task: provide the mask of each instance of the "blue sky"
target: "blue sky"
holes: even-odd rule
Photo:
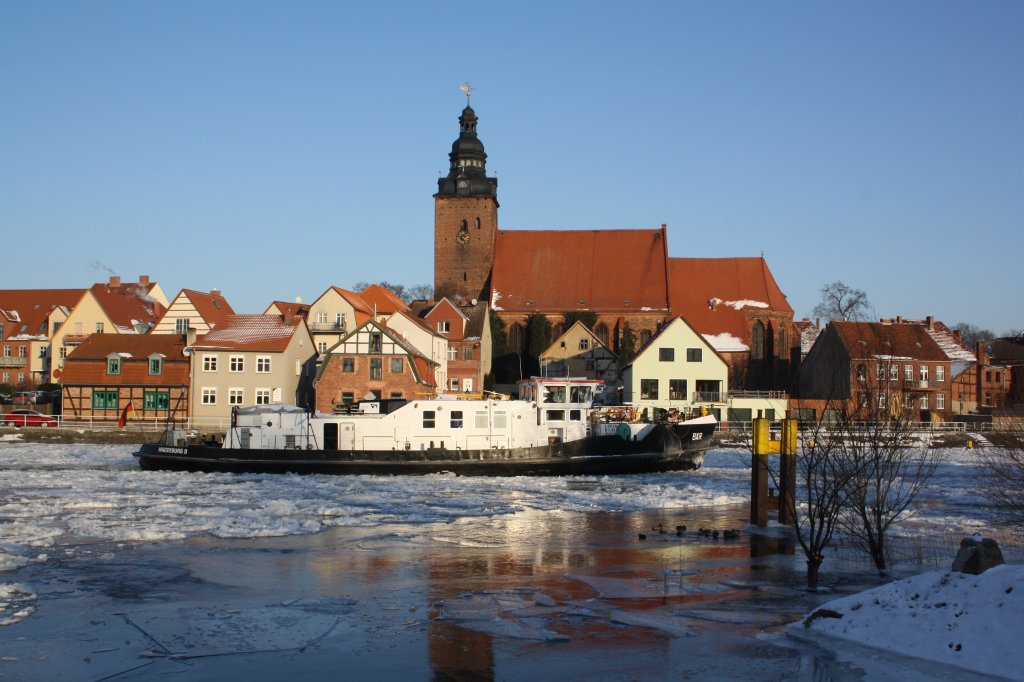
[[[128,279],[148,273],[172,296],[181,288],[221,288],[238,312],[259,312],[273,299],[312,301],[329,286],[384,279],[409,284],[432,282],[433,198],[465,100],[457,86],[470,80],[490,174],[499,177],[500,226],[513,229],[648,228],[668,223],[671,256],[764,256],[799,318],[810,313],[824,284],[837,280],[868,292],[876,316],[936,317],[1002,331],[1024,327],[1020,276],[1024,223],[1024,2],[731,2],[563,3],[120,2],[0,3],[0,232],[12,254],[3,259],[0,288],[84,287],[114,272]]]

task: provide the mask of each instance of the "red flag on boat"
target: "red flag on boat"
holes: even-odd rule
[[[133,406],[130,401],[123,410],[118,422],[118,428],[122,429],[125,428],[127,420],[130,415],[134,416],[135,412]]]

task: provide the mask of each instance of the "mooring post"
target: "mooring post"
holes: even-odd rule
[[[768,481],[769,477],[768,462],[768,456],[772,451],[772,443],[769,429],[770,421],[760,416],[759,410],[759,416],[753,420],[753,449],[751,467],[751,506],[750,522],[760,527],[767,527],[768,497]]]
[[[794,521],[795,505],[796,470],[797,437],[798,423],[796,419],[788,418],[783,421],[780,448],[779,510],[778,517],[779,523],[788,525]]]

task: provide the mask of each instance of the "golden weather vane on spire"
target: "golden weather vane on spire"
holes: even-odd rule
[[[460,91],[462,91],[466,94],[467,100],[467,106],[469,105],[471,94],[471,92],[476,89],[471,86],[469,81],[465,81],[463,85],[459,86]]]

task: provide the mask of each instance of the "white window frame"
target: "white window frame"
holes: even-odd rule
[[[202,367],[201,371],[205,373],[216,373],[218,370],[218,354],[204,354],[202,357]]]
[[[244,387],[230,387],[228,390],[228,404],[232,406],[239,406],[244,405]]]
[[[448,361],[458,361],[458,348],[454,346],[450,346],[448,350]]]
[[[945,394],[940,392],[936,394],[936,410],[945,410]]]
[[[269,405],[272,401],[272,388],[255,388],[255,394],[254,405]]]
[[[446,334],[450,333],[450,322],[446,320],[441,320],[437,322],[437,329],[438,333],[442,334]]]
[[[217,405],[217,387],[201,387],[201,405]]]
[[[189,318],[175,318],[175,330],[177,334],[182,335],[187,335],[190,327],[190,322]]]
[[[229,364],[228,369],[229,373],[240,373],[244,372],[245,356],[243,355],[229,355]]]
[[[927,393],[920,396],[920,410],[929,410],[929,402]]]
[[[913,365],[904,365],[904,378],[906,382],[912,382],[914,376],[913,369]]]
[[[271,356],[266,355],[256,357],[256,373],[271,373],[272,369],[272,365]]]
[[[938,383],[945,383],[945,369],[943,365],[939,365],[935,367],[936,381]]]
[[[921,382],[929,382],[929,367],[926,365],[920,365],[919,368],[919,378]]]

